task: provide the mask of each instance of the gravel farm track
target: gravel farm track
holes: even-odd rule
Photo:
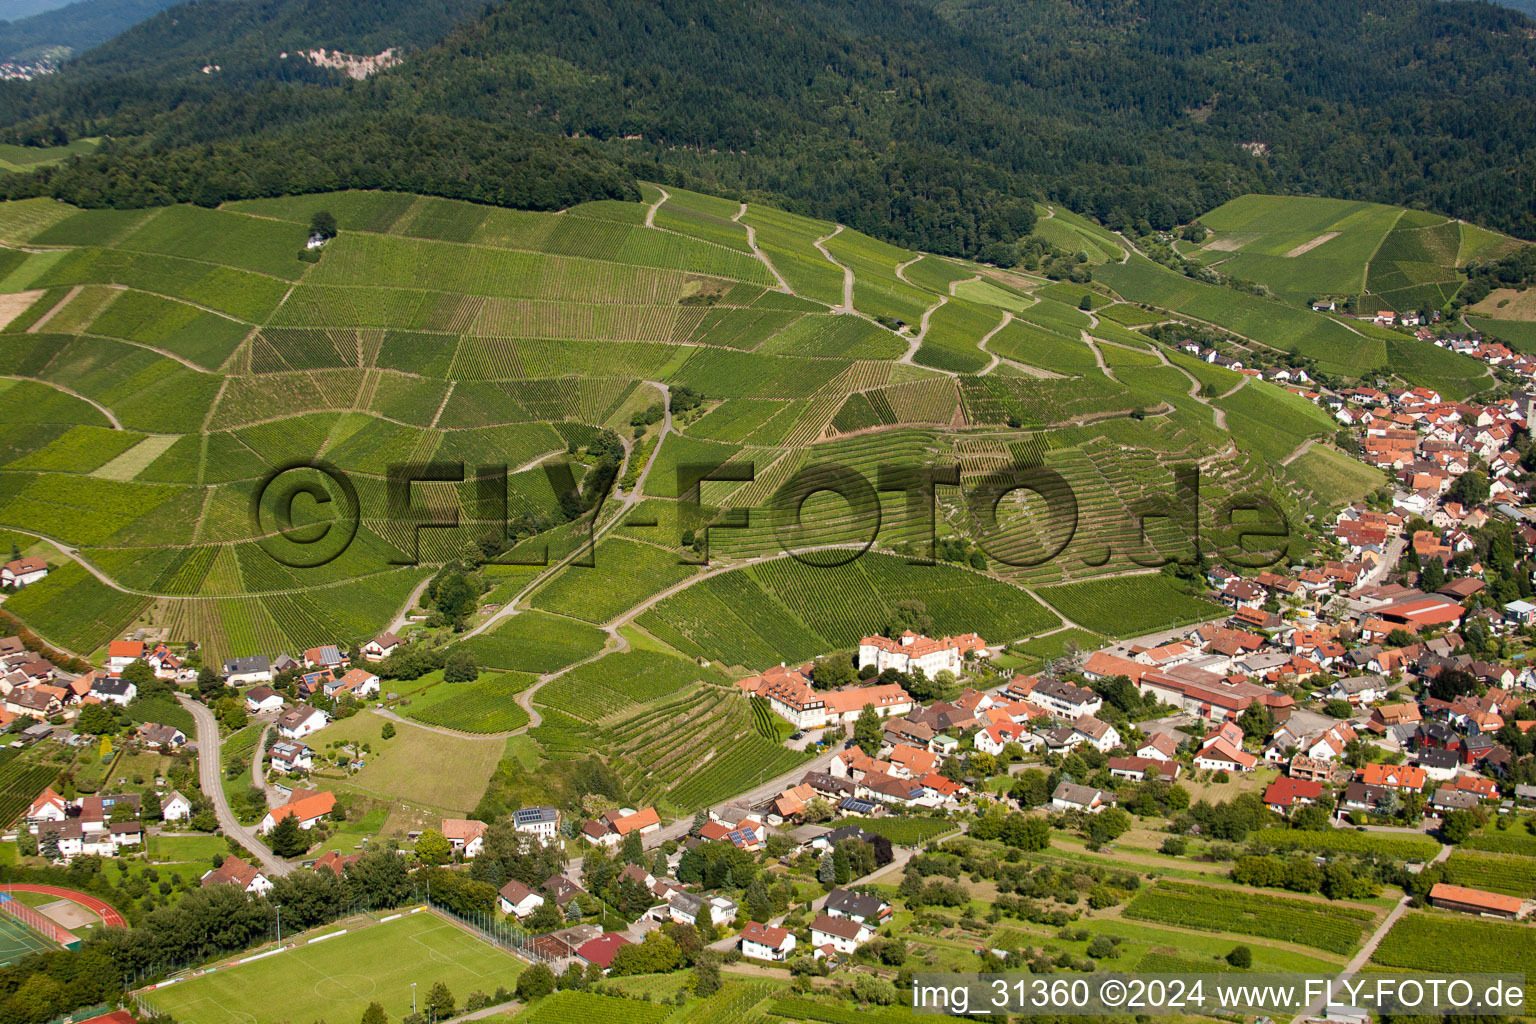
[[[81,904],[100,916],[106,926],[126,926],[127,922],[119,912],[109,904],[97,897],[75,890],[55,886],[31,884],[14,884],[6,883],[1,889],[6,892],[26,892],[57,896]]]

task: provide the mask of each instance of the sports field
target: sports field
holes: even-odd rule
[[[423,911],[361,930],[143,993],[145,1003],[185,1024],[262,1024],[275,1021],[358,1020],[370,1002],[378,1001],[392,1020],[411,1012],[411,985],[416,984],[419,1006],[435,982],[444,982],[460,1004],[474,990],[492,994],[499,985],[512,989],[523,963],[431,912]]]
[[[58,948],[8,914],[0,913],[0,966],[10,964],[26,956],[34,953]]]

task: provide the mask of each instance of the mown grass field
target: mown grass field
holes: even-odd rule
[[[386,800],[396,800],[456,814],[470,812],[478,801],[501,756],[503,743],[500,739],[451,736],[409,724],[395,723],[396,735],[388,740],[381,739],[384,719],[367,711],[334,722],[305,740],[315,751],[326,752],[334,743],[370,744],[372,752],[364,755],[365,767],[344,777],[335,768],[317,777],[338,789],[349,790]]]
[[[471,991],[494,992],[497,987],[513,988],[524,962],[430,912],[407,913],[399,919],[381,924],[366,922],[348,934],[300,947],[256,962],[201,975],[143,995],[153,1008],[190,1024],[263,1024],[292,1019],[359,1019],[371,1002],[380,1002],[392,1019],[410,1014],[413,982],[420,1001],[436,982],[443,981],[461,1002]]]

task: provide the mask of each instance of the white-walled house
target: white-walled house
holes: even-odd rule
[[[741,934],[741,950],[744,957],[768,961],[784,961],[797,944],[795,935],[783,928],[752,921],[747,924]]]
[[[874,930],[864,923],[851,918],[830,916],[826,914],[819,914],[811,923],[811,941],[820,956],[829,948],[836,953],[851,954],[875,935]]]
[[[294,740],[301,739],[323,728],[330,721],[326,713],[309,705],[300,705],[284,713],[277,721],[277,730],[284,738]]]
[[[190,800],[178,791],[173,791],[162,803],[162,818],[166,821],[182,821],[189,820],[192,814],[192,805]]]
[[[545,903],[545,897],[518,880],[509,880],[498,892],[498,905],[503,914],[514,914],[520,919],[524,919]]]

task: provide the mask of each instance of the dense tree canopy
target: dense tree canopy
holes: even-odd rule
[[[37,144],[63,136],[110,135],[101,153],[10,181],[10,194],[52,194],[91,206],[196,201],[353,187],[395,188],[544,210],[602,197],[637,199],[636,176],[776,201],[911,246],[960,255],[1002,251],[1032,228],[1035,199],[1062,203],[1114,227],[1171,227],[1245,191],[1309,192],[1430,207],[1524,235],[1536,235],[1533,38],[1523,14],[1489,5],[1408,0],[1235,0],[1042,0],[1036,3],[817,0],[788,7],[772,2],[536,0],[484,8],[464,1],[346,5],[277,0],[178,6],[42,81],[0,85],[0,137]],[[420,48],[401,65],[358,83],[285,52],[301,40],[366,54],[400,42]],[[1489,284],[1526,272],[1513,265],[1488,268]],[[200,73],[211,55],[220,72]]]

